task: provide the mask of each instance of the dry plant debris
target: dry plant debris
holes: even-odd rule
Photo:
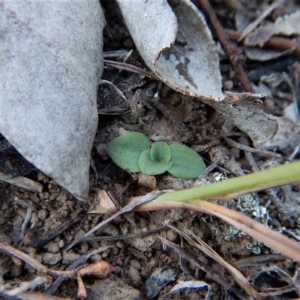
[[[288,163],[299,158],[299,69],[298,21],[300,8],[297,1],[207,1],[183,1],[147,0],[136,5],[129,1],[129,16],[124,15],[125,1],[120,1],[122,12],[117,5],[117,1],[101,1],[107,24],[104,33],[105,67],[101,84],[98,90],[98,112],[101,117],[93,144],[91,156],[90,180],[85,184],[91,188],[87,202],[80,202],[69,193],[84,198],[83,193],[67,188],[68,192],[56,184],[64,185],[63,180],[55,182],[30,165],[18,159],[17,153],[11,154],[13,148],[1,138],[0,236],[0,298],[9,299],[100,299],[251,299],[299,299],[299,246],[300,234],[300,185],[297,183],[243,196],[235,194],[231,200],[214,203],[214,215],[220,217],[222,212],[226,211],[223,221],[196,208],[191,203],[176,205],[170,202],[167,211],[165,205],[153,200],[165,190],[180,190],[214,183]],[[147,176],[143,174],[130,174],[114,165],[107,154],[106,144],[128,130],[144,133],[151,142],[185,143],[201,154],[209,167],[196,179],[178,179],[166,174]],[[274,251],[282,232],[289,238],[283,237],[282,246],[291,248],[285,255],[294,257],[295,261]],[[149,55],[145,39],[158,38],[158,43],[150,43],[153,51]],[[258,240],[247,235],[258,229],[264,232]],[[198,17],[195,24],[188,24],[190,13]],[[167,71],[163,69],[163,63],[171,61],[175,62],[175,69],[167,64]],[[7,181],[16,183],[21,179],[22,187],[10,186]],[[144,13],[149,15],[150,23],[142,24]],[[78,171],[72,178],[85,181]],[[87,170],[90,156],[89,151],[85,166]],[[234,222],[226,223],[230,217],[235,216]],[[156,15],[160,10],[162,23]],[[131,29],[134,22],[140,27]],[[140,5],[143,13],[136,13]],[[197,72],[205,65],[205,72]],[[144,9],[152,5],[153,11]],[[70,156],[71,164],[77,162]],[[53,173],[43,170],[54,178]],[[215,47],[218,42],[223,49]],[[94,135],[95,127],[89,134]]]

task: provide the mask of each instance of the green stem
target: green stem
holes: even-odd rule
[[[215,183],[193,188],[163,194],[158,197],[157,200],[166,201],[186,201],[196,199],[208,199],[212,198],[223,197],[229,194],[236,194],[244,192],[251,192],[274,187],[277,186],[294,183],[300,181],[300,160],[289,164],[277,167],[243,176]]]

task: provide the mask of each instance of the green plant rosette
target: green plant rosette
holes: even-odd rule
[[[167,162],[162,161],[158,162],[153,161],[152,157],[151,156],[151,150],[149,149],[144,151],[143,151],[139,158],[138,164],[142,173],[148,175],[156,175],[161,174],[167,171],[172,166],[172,162],[171,161]]]
[[[178,144],[169,145],[171,152],[171,160],[173,163],[172,167],[167,171],[172,175],[179,178],[184,179],[191,179],[196,178],[204,171],[206,167],[204,161],[196,151],[184,145]]]
[[[138,162],[140,156],[143,151],[150,149],[150,144],[148,138],[144,134],[137,132],[130,132],[122,135],[116,138],[107,144],[107,150],[109,155],[114,162],[121,168],[133,173],[135,172],[139,172],[140,170]]]
[[[171,151],[169,146],[166,142],[162,141],[157,141],[159,142],[154,142],[151,147],[150,152],[151,159],[155,162],[159,163],[162,162],[168,163],[171,159]]]

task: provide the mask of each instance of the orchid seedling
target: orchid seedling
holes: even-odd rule
[[[148,139],[144,134],[137,132],[129,132],[118,137],[108,143],[107,148],[108,153],[112,160],[121,168],[130,172],[140,172],[147,175],[156,175],[168,172],[175,177],[183,179],[188,179],[197,178],[205,169],[205,163],[198,153],[194,150],[182,144],[173,144],[169,145],[163,141],[154,142],[151,146]]]

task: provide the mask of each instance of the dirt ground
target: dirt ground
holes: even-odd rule
[[[138,74],[107,67],[102,78],[112,82],[125,94],[127,102],[118,96],[111,86],[101,85],[98,92],[99,124],[92,151],[92,159],[90,171],[90,195],[87,202],[80,202],[49,178],[29,164],[23,161],[11,147],[0,149],[3,154],[2,165],[10,159],[20,167],[16,172],[42,184],[43,192],[31,192],[3,182],[0,183],[0,242],[8,242],[51,269],[65,270],[75,263],[84,266],[104,260],[114,266],[113,272],[105,278],[83,277],[88,293],[87,299],[206,299],[208,293],[211,299],[250,299],[224,267],[185,240],[180,233],[168,225],[186,233],[191,232],[206,243],[222,258],[240,270],[258,292],[265,293],[264,299],[294,299],[299,297],[299,265],[217,218],[187,210],[176,210],[153,212],[130,212],[116,218],[101,229],[96,231],[86,240],[66,251],[65,248],[78,238],[109,217],[107,209],[119,209],[125,205],[129,197],[143,195],[156,189],[162,190],[171,189],[177,190],[218,181],[253,172],[253,160],[260,169],[282,164],[283,160],[258,154],[247,155],[244,151],[229,144],[223,136],[227,120],[209,106],[196,99],[176,92],[161,82],[147,78]],[[216,163],[216,167],[196,180],[176,179],[166,174],[144,178],[137,174],[130,174],[116,166],[110,159],[106,151],[106,144],[125,130],[143,132],[152,141],[162,140],[187,144],[201,154],[207,166]],[[236,198],[221,204],[243,213],[275,230],[299,241],[300,231],[300,185],[293,185]],[[126,62],[142,68],[146,67],[135,48],[114,1],[101,1],[105,12],[107,24],[104,34],[104,51],[134,50]],[[299,60],[297,56],[288,55],[274,59],[277,69],[271,69],[272,62],[257,62],[244,56],[244,67],[252,82],[258,85],[258,79],[254,76],[258,70],[286,77],[296,90],[293,74]],[[258,8],[266,9],[272,1],[212,1],[214,9],[224,28],[234,30],[234,17],[239,5],[254,16]],[[0,281],[16,286],[23,281],[33,280],[38,275],[32,267],[6,255],[0,255]],[[292,93],[288,82],[283,80],[277,85],[268,85],[270,96],[262,105],[265,111],[276,116],[282,116],[286,107],[291,103]],[[49,295],[75,299],[78,288],[75,280],[67,279],[55,285],[55,279],[47,275],[47,282],[34,290],[48,295],[46,299],[56,299]],[[220,53],[222,81],[228,91],[243,92],[227,58]],[[300,5],[295,1],[289,1],[289,6],[280,6],[267,18],[271,22],[276,16],[300,9]],[[234,127],[231,139],[241,143],[251,145],[251,140]],[[180,281],[198,283],[197,288],[190,287],[170,293],[171,289]],[[107,197],[110,208],[99,206],[99,200]],[[240,44],[240,51],[244,52],[244,46]],[[123,57],[112,59],[122,61]]]

